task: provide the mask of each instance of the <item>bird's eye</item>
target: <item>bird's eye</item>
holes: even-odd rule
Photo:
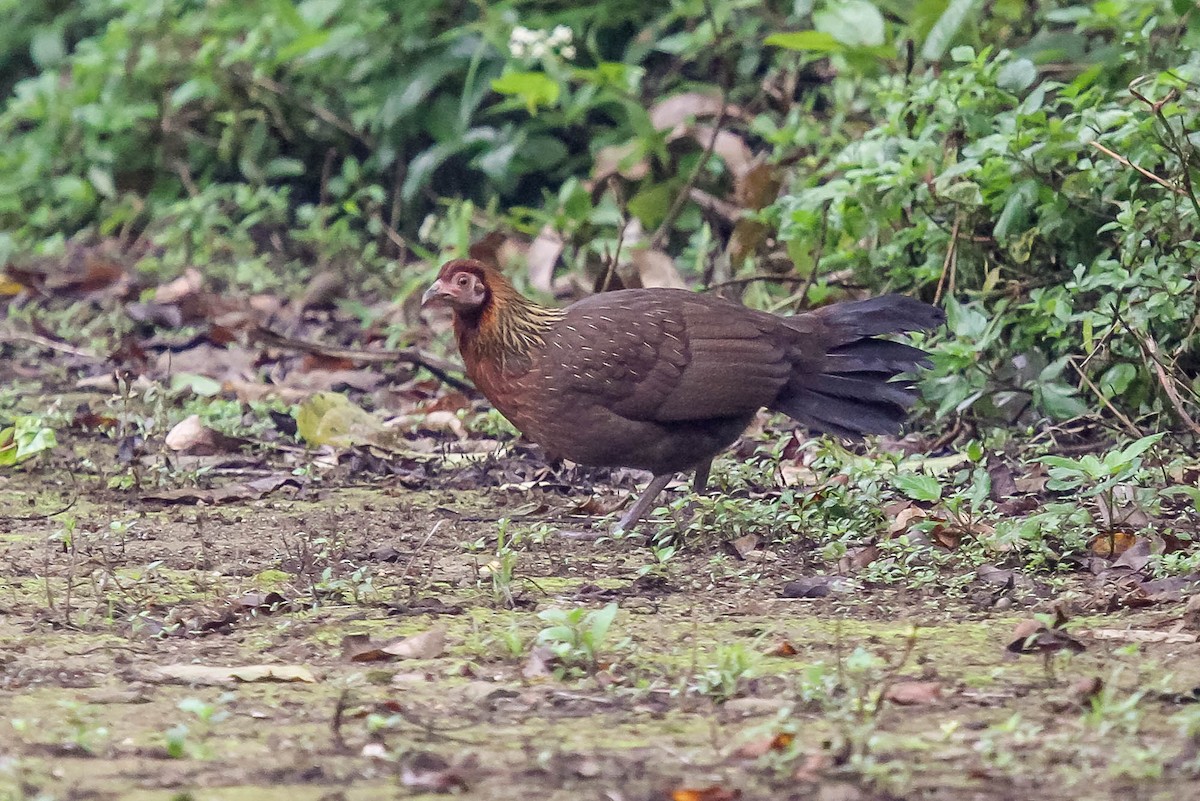
[[[468,284],[468,278],[465,274],[458,277],[457,281],[458,285],[464,287]]]

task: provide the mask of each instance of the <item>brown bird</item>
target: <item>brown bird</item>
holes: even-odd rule
[[[545,307],[521,295],[499,271],[472,258],[448,261],[423,297],[423,305],[447,305],[453,310],[455,337],[471,380],[516,428],[551,455],[584,465],[640,468],[654,474],[645,491],[616,526],[627,531],[645,514],[675,472],[695,469],[694,490],[704,492],[714,456],[737,440],[760,408],[781,412],[815,430],[850,438],[899,430],[916,395],[911,384],[891,380],[928,362],[925,351],[875,336],[934,328],[945,319],[942,310],[906,296],[892,295],[831,305],[789,317],[753,310],[716,296],[666,288],[621,290],[593,295],[563,309]]]

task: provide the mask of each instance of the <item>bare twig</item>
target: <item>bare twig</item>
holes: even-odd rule
[[[342,733],[342,728],[346,712],[348,708],[350,692],[349,690],[343,689],[337,700],[333,716],[330,722],[330,726],[333,742],[336,748],[340,751],[345,751],[348,747]]]
[[[1193,151],[1189,142],[1187,151],[1172,128],[1162,109],[1166,105],[1179,97],[1179,91],[1172,87],[1163,99],[1158,101],[1151,101],[1133,88],[1148,78],[1142,75],[1127,86],[1131,94],[1150,108],[1164,129],[1168,147],[1180,161],[1180,176],[1183,183],[1183,193],[1189,200],[1198,219],[1200,219],[1200,199],[1197,198],[1190,173],[1191,155]],[[1180,125],[1182,135],[1185,141],[1188,133],[1181,120]]]
[[[1136,438],[1142,436],[1142,433],[1133,422],[1112,403],[1087,375],[1073,357],[1068,361],[1085,384],[1108,410],[1109,409],[1125,428],[1127,432]]]
[[[618,231],[615,248],[610,258],[606,258],[606,273],[600,289],[601,293],[608,291],[615,276],[622,247],[630,221],[624,196],[617,175],[609,177],[609,184],[621,215],[621,224]]]
[[[721,97],[721,108],[712,129],[712,135],[700,157],[695,164],[684,185],[677,194],[662,221],[650,240],[650,249],[661,249],[670,233],[671,228],[682,211],[691,191],[712,155],[722,128],[728,116],[728,91],[723,87]]]
[[[7,327],[0,331],[0,343],[7,343],[24,342],[48,349],[78,357],[96,361],[104,361],[105,357],[98,353],[77,347],[68,343],[59,341],[33,333],[19,332]]]
[[[1149,171],[1131,162],[1126,158],[1095,141],[1090,141],[1090,145],[1125,166],[1133,169],[1145,177],[1174,193],[1181,196],[1186,196],[1186,192],[1181,188],[1173,185],[1168,181]]]
[[[722,129],[728,117],[729,103],[729,94],[728,79],[722,82],[720,102],[720,110],[712,128],[711,137],[684,184],[677,194],[658,228],[652,236],[649,243],[650,249],[661,249],[670,233],[671,228],[682,211],[690,196],[691,190],[695,185],[713,153]],[[705,0],[704,5],[706,18],[713,30],[714,42],[714,50],[719,39],[717,21],[710,2]]]
[[[412,349],[372,351],[323,345],[285,336],[260,325],[250,334],[253,340],[278,348],[333,358],[340,358],[366,364],[404,363],[427,370],[441,381],[465,393],[473,393],[474,389],[470,384],[452,376],[451,372],[463,373],[463,368],[455,363]]]
[[[252,75],[235,71],[235,75],[248,83],[267,90],[277,95],[291,100],[311,113],[318,118],[363,144],[371,148],[375,145],[373,137],[359,130],[351,123],[339,117],[330,110],[318,104],[300,97],[287,86],[273,79],[263,75]]]
[[[1159,359],[1157,343],[1150,336],[1144,336],[1139,340],[1147,363],[1154,371],[1167,397],[1179,418],[1193,434],[1200,435],[1200,425],[1188,413],[1175,385],[1175,381],[1166,371]]]
[[[403,582],[427,544],[441,527],[446,520],[440,518],[431,528],[423,540],[417,548],[405,568],[399,576],[398,583]]]
[[[949,275],[949,291],[953,296],[955,285],[955,277],[957,262],[957,244],[962,215],[956,213],[950,234],[950,242],[945,256],[941,275],[935,292],[934,305],[940,304],[947,281]]]
[[[807,297],[818,275],[826,238],[828,218],[830,212],[831,202],[826,202],[823,209],[821,224],[814,253],[813,262],[806,281],[797,295],[807,308],[808,305]]]

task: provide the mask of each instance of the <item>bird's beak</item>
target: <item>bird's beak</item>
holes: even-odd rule
[[[440,299],[447,297],[447,295],[440,280],[436,280],[423,294],[421,303],[422,307],[427,306]]]

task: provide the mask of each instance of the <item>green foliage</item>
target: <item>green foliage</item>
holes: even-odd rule
[[[925,387],[941,414],[970,411],[982,417],[1015,420],[1032,411],[1060,420],[1081,414],[1098,403],[1115,404],[1133,416],[1166,409],[1153,362],[1179,363],[1195,375],[1191,342],[1197,306],[1192,282],[1198,208],[1190,177],[1200,156],[1192,132],[1200,126],[1193,81],[1200,75],[1197,34],[1172,28],[1154,3],[1125,2],[1071,9],[1077,30],[1122,30],[1126,46],[1119,56],[1060,81],[1038,69],[1037,37],[1016,52],[953,47],[954,68],[922,75],[887,74],[864,81],[840,77],[841,107],[867,107],[874,124],[852,139],[838,131],[830,144],[814,143],[813,167],[776,205],[772,213],[782,237],[808,249],[823,236],[824,268],[852,269],[871,285],[932,286],[945,293],[952,340],[939,345]],[[1092,145],[1102,146],[1164,177],[1165,187]],[[795,148],[805,126],[776,147],[781,157]],[[1136,101],[1123,84],[1143,71],[1149,74],[1132,89],[1147,102]],[[1179,50],[1154,50],[1162,41],[1172,41]],[[1085,373],[1088,400],[1076,388]],[[1051,9],[1045,20],[1063,20],[1065,15]],[[1177,54],[1163,64],[1163,52]]]
[[[26,461],[41,453],[53,450],[57,444],[54,430],[45,426],[43,417],[34,415],[23,415],[15,418],[11,426],[0,428],[0,468],[11,467]]]
[[[363,268],[394,292],[411,293],[423,277],[390,264],[397,254],[433,260],[439,248],[462,253],[483,226],[534,236],[548,225],[566,243],[560,263],[593,279],[631,221],[655,235],[684,277],[698,282],[785,272],[808,283],[751,282],[744,300],[776,310],[837,297],[848,273],[872,290],[910,290],[944,301],[951,320],[923,385],[937,412],[1027,423],[1070,418],[1102,406],[1143,424],[1197,405],[1196,292],[1200,29],[1188,23],[1189,4],[1175,0],[1037,0],[806,0],[774,8],[748,0],[676,1],[657,5],[607,0],[587,6],[522,0],[449,6],[439,1],[321,0],[191,4],[107,0],[60,13],[14,6],[0,55],[15,79],[0,116],[0,256],[61,253],[66,238],[147,237],[141,268],[166,275],[193,263],[253,291],[289,286],[317,265]],[[759,243],[743,254],[727,246],[730,227],[750,221],[765,226]],[[699,130],[717,119],[730,137],[708,156]],[[784,189],[762,193],[767,209],[746,200],[759,180]],[[705,195],[736,206],[733,214],[697,201]]]
[[[538,618],[549,625],[537,633],[536,644],[548,647],[564,672],[570,674],[581,672],[592,673],[599,668],[599,655],[619,608],[616,603],[611,603],[600,609],[590,610],[582,608],[568,610],[553,608],[538,612]]]
[[[718,644],[713,652],[713,657],[710,663],[694,677],[691,689],[720,703],[736,697],[745,682],[753,677],[763,657],[759,652],[743,643]]]

